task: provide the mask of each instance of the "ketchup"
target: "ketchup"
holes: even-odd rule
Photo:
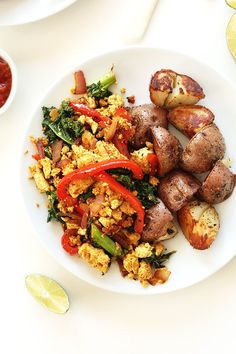
[[[2,107],[5,103],[10,93],[12,85],[12,77],[11,70],[8,64],[4,59],[0,57],[0,107]]]

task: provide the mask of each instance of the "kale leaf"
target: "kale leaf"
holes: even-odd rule
[[[142,259],[145,261],[149,263],[155,268],[163,268],[165,266],[165,262],[169,260],[170,256],[175,253],[176,253],[176,251],[172,251],[172,252],[167,253],[156,256],[155,252],[150,256],[146,258]]]
[[[94,186],[90,187],[87,191],[83,193],[78,196],[79,200],[82,200],[84,202],[89,198],[94,196],[93,191],[92,193],[93,187]]]
[[[42,107],[43,115],[44,118],[42,124],[44,130],[44,134],[46,135],[49,140],[50,144],[54,142],[58,137],[63,140],[67,143],[71,145],[75,139],[81,136],[84,130],[83,128],[83,124],[77,120],[74,119],[74,111],[72,107],[70,107],[69,102],[63,101],[58,111],[58,115],[54,122],[51,120],[50,113],[54,107],[49,108],[47,107]]]
[[[146,175],[143,180],[135,180],[134,182],[135,190],[137,190],[138,194],[137,196],[140,201],[145,208],[148,209],[155,205],[158,201],[157,196],[157,187],[152,185],[148,182],[148,178],[150,178]]]
[[[138,194],[137,195],[138,198],[142,204],[146,209],[148,209],[155,205],[158,201],[157,196],[157,188],[149,183],[149,176],[147,175],[146,174],[142,180],[137,180],[133,179],[131,174],[128,170],[122,169],[113,169],[108,171],[111,174],[115,175],[118,182],[119,182],[131,191],[132,191],[136,190]]]
[[[62,223],[66,223],[64,221],[58,214],[59,211],[57,206],[58,202],[58,198],[56,192],[54,191],[52,192],[48,192],[47,194],[49,198],[50,196],[49,200],[50,208],[49,206],[48,213],[47,222],[49,222],[53,220],[56,220]]]

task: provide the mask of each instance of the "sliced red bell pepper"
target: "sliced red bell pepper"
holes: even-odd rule
[[[134,175],[137,179],[143,179],[143,173],[140,167],[133,161],[122,159],[111,159],[96,163],[90,164],[79,169],[73,171],[62,178],[57,187],[57,194],[59,199],[65,200],[70,196],[67,191],[67,186],[73,181],[77,179],[84,179],[88,177],[92,177],[97,174],[105,170],[116,168],[126,168],[132,171]]]
[[[118,116],[124,118],[129,122],[131,121],[131,118],[128,112],[125,108],[121,107],[117,108],[115,112],[115,116]]]
[[[78,246],[76,245],[72,245],[70,241],[70,237],[76,235],[76,229],[67,229],[62,236],[61,240],[61,244],[64,250],[72,256],[78,254]]]
[[[158,166],[158,159],[156,154],[154,153],[150,153],[149,155],[148,153],[147,159],[150,164],[150,175],[152,176],[156,174]]]
[[[112,141],[117,149],[118,149],[120,153],[128,158],[130,158],[130,156],[128,148],[128,138],[127,140],[124,136],[123,129],[121,132],[120,128],[115,134],[112,140]]]
[[[85,211],[77,204],[74,206],[74,210],[75,210],[82,216],[83,215]]]
[[[94,109],[92,109],[87,106],[83,104],[75,103],[71,102],[69,105],[74,109],[74,111],[93,118],[100,124],[100,126],[103,128],[111,124],[112,122],[112,120],[108,117],[102,115],[101,113]]]
[[[77,199],[72,197],[73,196],[68,195],[65,200],[66,204],[68,207],[75,206],[77,203]]]
[[[131,192],[118,182],[111,176],[105,172],[103,172],[95,176],[96,180],[102,181],[108,183],[111,189],[120,194],[121,194],[124,199],[129,202],[130,205],[136,210],[137,216],[134,224],[134,228],[135,232],[141,234],[144,226],[144,218],[145,214],[144,209],[141,203]]]
[[[39,161],[41,158],[39,154],[33,154],[32,157],[33,158],[37,161]]]

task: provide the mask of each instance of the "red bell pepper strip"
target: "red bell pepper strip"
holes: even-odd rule
[[[96,163],[90,164],[79,169],[73,171],[62,178],[57,187],[57,194],[59,199],[65,200],[70,196],[67,191],[67,186],[73,181],[77,179],[84,179],[88,177],[92,177],[97,174],[103,171],[108,169],[119,168],[126,168],[132,171],[134,175],[137,179],[143,179],[143,173],[141,169],[134,161],[118,159],[111,159]]]
[[[70,207],[75,206],[77,203],[77,199],[72,197],[73,196],[68,195],[65,200],[67,206]]]
[[[158,159],[156,154],[154,153],[150,153],[149,155],[148,153],[147,159],[150,164],[150,175],[152,176],[156,174],[158,166]]]
[[[74,210],[75,210],[82,216],[83,215],[85,211],[77,204],[74,206]]]
[[[61,244],[64,250],[72,256],[78,254],[78,246],[76,245],[72,245],[69,237],[72,236],[76,235],[76,230],[74,229],[67,229],[62,236],[61,240]]]
[[[125,138],[122,132],[125,130],[119,130],[118,132],[117,130],[114,136],[112,141],[113,143],[120,153],[128,158],[130,158],[130,156],[128,148],[128,139]]]
[[[145,214],[144,209],[140,201],[128,190],[111,176],[105,172],[103,172],[95,176],[96,180],[102,181],[108,183],[111,189],[120,194],[121,194],[124,199],[129,202],[129,203],[136,211],[137,215],[136,219],[134,223],[134,228],[135,232],[141,234],[144,226],[144,218]]]
[[[103,128],[111,124],[112,122],[112,120],[108,117],[104,116],[99,112],[95,110],[90,108],[87,106],[83,104],[73,103],[72,102],[69,104],[74,110],[74,111],[93,118],[100,124],[100,126]]]
[[[129,122],[131,121],[131,118],[128,112],[125,108],[121,107],[117,108],[115,112],[115,116],[118,116],[124,118]]]
[[[33,158],[37,161],[39,161],[41,158],[39,154],[33,154],[32,157]]]

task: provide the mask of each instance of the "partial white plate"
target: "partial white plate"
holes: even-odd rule
[[[45,18],[54,14],[60,11],[73,4],[77,0],[0,0],[0,26],[10,26],[24,24],[32,22]]]
[[[188,243],[181,232],[172,240],[166,241],[166,246],[169,250],[178,250],[170,259],[168,266],[172,273],[168,282],[163,285],[143,289],[139,282],[132,281],[121,277],[117,265],[113,264],[108,273],[102,277],[96,270],[89,267],[80,258],[68,256],[61,248],[60,241],[62,231],[60,225],[53,223],[46,224],[47,212],[45,207],[46,201],[43,195],[39,194],[32,180],[28,179],[28,166],[33,163],[31,156],[33,152],[28,139],[28,135],[41,136],[41,106],[57,105],[66,97],[70,96],[70,89],[73,85],[73,72],[78,68],[83,70],[88,82],[92,82],[108,71],[112,64],[115,65],[119,86],[127,89],[127,95],[135,95],[137,104],[150,102],[148,88],[151,74],[162,68],[170,68],[180,73],[186,74],[197,80],[204,89],[206,97],[201,103],[211,109],[216,115],[215,121],[220,128],[225,138],[227,147],[227,155],[236,161],[236,141],[235,137],[236,125],[236,108],[235,104],[236,90],[234,86],[222,76],[207,65],[185,55],[167,50],[153,48],[133,47],[108,53],[94,58],[74,68],[53,85],[38,106],[32,117],[25,139],[23,150],[29,149],[29,154],[22,157],[21,172],[21,182],[24,199],[29,216],[40,239],[49,252],[68,270],[80,278],[98,287],[117,292],[132,294],[155,294],[169,292],[189,286],[198,282],[213,274],[227,263],[236,254],[236,239],[235,235],[236,221],[234,214],[236,202],[236,192],[224,203],[216,206],[221,220],[221,228],[217,239],[209,250],[202,251],[194,250]],[[39,208],[35,207],[36,201],[40,204]]]

